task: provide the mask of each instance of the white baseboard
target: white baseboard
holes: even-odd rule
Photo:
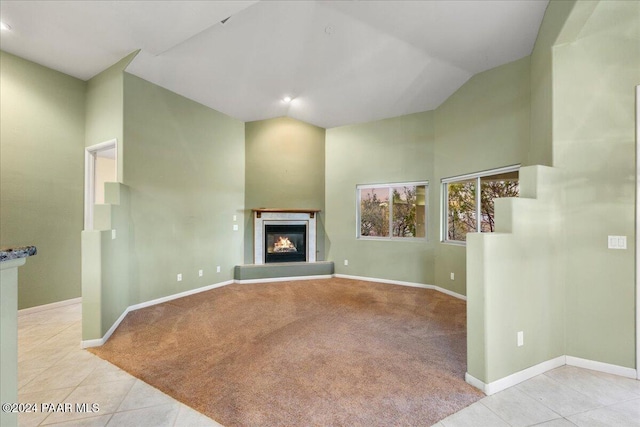
[[[482,381],[474,377],[467,372],[465,374],[465,381],[469,384],[485,393],[486,395],[486,384]]]
[[[538,364],[495,381],[487,384],[467,373],[465,375],[465,381],[471,385],[481,390],[487,395],[491,395],[516,385],[527,380],[551,370],[566,365],[573,366],[616,375],[628,378],[636,379],[636,371],[635,369],[584,359],[563,355]]]
[[[217,288],[229,285],[234,283],[234,280],[228,280],[228,281],[216,283],[211,285],[206,286],[178,293],[133,305],[128,308],[129,311],[137,310],[170,301],[203,292]]]
[[[109,329],[102,338],[97,339],[85,340],[81,341],[81,347],[84,348],[95,347],[103,345],[110,337],[124,319],[129,312],[143,308],[149,307],[155,305],[173,300],[213,289],[235,283],[234,279],[218,283],[194,289],[163,297],[137,304],[127,307],[125,310]]]
[[[83,300],[80,296],[76,298],[70,299],[52,303],[18,310],[18,316],[22,316],[48,310],[62,307],[79,303]]]
[[[437,291],[454,297],[465,301],[468,299],[465,295],[459,294],[457,293],[444,288],[439,287],[434,285],[432,288]]]
[[[637,379],[637,373],[636,369],[595,361],[570,356],[566,356],[566,364],[568,365],[611,374],[633,379]]]
[[[417,283],[375,278],[334,274],[334,275],[297,276],[287,277],[259,279],[237,280],[230,280],[183,292],[136,304],[128,307],[107,331],[103,337],[98,339],[84,340],[81,343],[82,348],[96,347],[104,344],[110,337],[129,312],[166,302],[205,291],[235,283],[241,284],[262,283],[301,280],[328,279],[336,277],[391,284],[432,289],[452,296],[461,299],[466,300],[466,296],[461,295],[456,293],[436,286]]]
[[[467,373],[465,375],[465,381],[484,392],[487,395],[491,395],[511,387],[548,371],[557,368],[566,364],[566,360],[565,356],[560,356],[543,362],[515,373],[487,384]]]
[[[419,283],[386,279],[375,278],[363,276],[359,276],[339,274],[335,274],[332,276],[339,278],[343,278],[357,280],[374,282],[397,285],[413,287],[417,287],[427,289],[435,290],[442,293],[452,296],[459,299],[466,300],[467,297],[449,290],[433,285]]]
[[[89,340],[81,340],[81,348],[85,349],[85,348],[102,346],[110,337],[124,319],[129,312],[132,311],[131,306],[130,306],[123,312],[106,333],[102,338]]]
[[[236,280],[233,282],[240,284],[265,283],[274,282],[294,281],[303,280],[328,279],[333,277],[331,275],[311,275],[309,276],[300,276],[282,277],[270,278],[254,279]]]

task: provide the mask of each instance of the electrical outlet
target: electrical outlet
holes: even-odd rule
[[[111,238],[114,239],[116,239],[116,230],[114,229],[110,230],[112,231],[111,235],[112,234]]]
[[[182,274],[177,274],[177,280],[178,282],[182,281]]]
[[[239,226],[236,224],[234,224],[233,227],[233,231],[237,231],[239,230]]]
[[[344,261],[344,265],[347,266],[349,265],[349,262],[346,258]]]
[[[518,333],[517,331],[517,346],[519,347],[524,345],[524,340],[523,331],[519,331]]]
[[[221,272],[221,267],[219,266],[216,267],[216,272],[219,273]]]
[[[450,274],[450,278],[451,280],[455,280],[455,275],[452,271]]]
[[[198,272],[199,277],[203,277],[203,271],[201,268]]]
[[[626,236],[615,236],[609,235],[608,238],[608,248],[611,249],[627,249],[627,240]]]

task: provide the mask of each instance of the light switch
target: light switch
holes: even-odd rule
[[[238,231],[239,229],[238,225],[236,224],[234,224],[233,227],[233,231]]]

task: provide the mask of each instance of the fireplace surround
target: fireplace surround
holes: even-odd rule
[[[254,264],[293,262],[316,262],[316,217],[319,210],[309,209],[287,209],[262,208],[253,210],[254,214]]]

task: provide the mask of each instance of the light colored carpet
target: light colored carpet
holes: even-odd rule
[[[428,426],[480,399],[483,394],[463,381],[466,368],[466,302],[432,290],[336,278],[332,279],[227,286],[129,313],[107,343],[90,351],[226,426]]]

